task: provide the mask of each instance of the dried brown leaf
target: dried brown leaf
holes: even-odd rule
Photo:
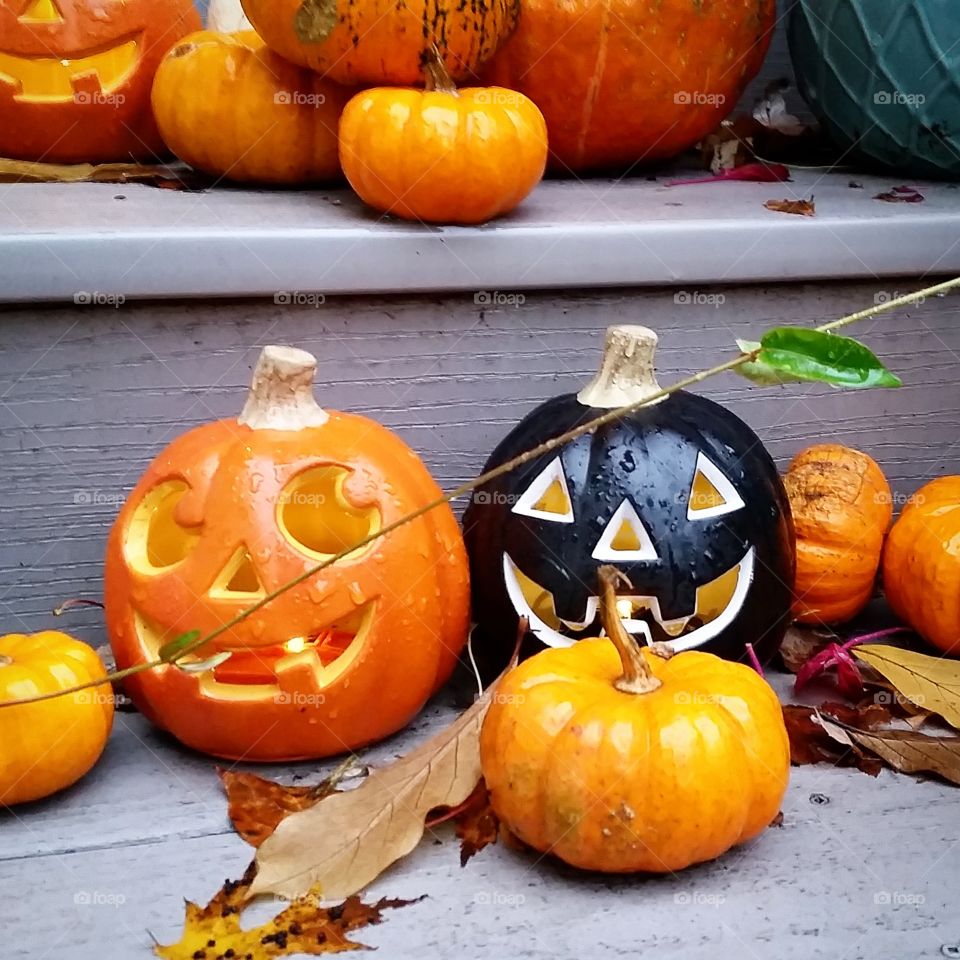
[[[492,808],[488,791],[485,783],[482,779],[455,818],[456,835],[461,841],[460,857],[461,867],[466,865],[469,859],[489,844],[496,843],[499,831],[499,820]]]
[[[904,698],[923,710],[939,714],[953,727],[960,729],[960,662],[943,657],[935,657],[883,644],[870,644],[854,648],[854,656],[874,669],[890,682],[898,693]]]
[[[960,785],[960,737],[935,737],[914,731],[892,730],[875,731],[861,730],[827,716],[819,716],[818,721],[828,735],[842,745],[864,748],[879,757],[895,770],[906,773],[934,773],[954,784]]]
[[[337,790],[347,768],[356,764],[352,756],[326,779],[311,786],[289,786],[246,772],[236,772],[218,768],[218,772],[228,800],[228,815],[237,833],[249,844],[258,847],[273,833],[277,825],[290,814],[307,809]]]
[[[785,705],[782,710],[789,738],[791,751],[791,762],[795,765],[826,763],[842,767],[855,767],[873,776],[879,773],[881,765],[874,757],[865,756],[855,749],[840,749],[835,741],[826,732],[816,718],[817,708],[799,705]],[[859,708],[837,703],[824,703],[819,709],[824,712],[865,729],[872,729],[890,721],[892,715],[886,706],[874,704]]]
[[[122,183],[137,182],[164,188],[191,191],[206,189],[211,183],[210,178],[181,165],[126,163],[82,164],[71,164],[65,165],[15,160],[0,158],[0,183],[32,182],[36,183],[47,182],[65,183],[82,182]]]
[[[780,200],[768,200],[762,205],[767,209],[772,211],[809,217],[815,216],[815,208],[814,197],[808,199],[792,200],[788,199]]]
[[[319,906],[320,897],[313,892],[295,901],[269,922],[246,930],[241,928],[241,914],[250,895],[249,890],[255,869],[253,862],[241,881],[227,881],[205,908],[188,901],[186,905],[184,931],[180,941],[175,944],[154,946],[155,954],[167,960],[206,960],[229,957],[257,960],[296,955],[318,955],[366,948],[346,936],[352,931],[381,922],[384,909],[403,907],[417,900],[382,899],[372,904],[363,903],[359,897],[349,897],[341,904],[326,909]]]
[[[258,873],[251,887],[251,895],[273,893],[292,898],[303,895],[309,888],[321,889],[324,899],[339,899],[356,893],[416,846],[423,835],[427,813],[438,807],[457,807],[473,792],[480,778],[479,733],[496,681],[451,726],[389,766],[376,770],[355,790],[333,794],[311,808],[285,818],[257,852]]]

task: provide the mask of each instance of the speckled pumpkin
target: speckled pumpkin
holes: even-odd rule
[[[793,611],[795,618],[802,623],[834,623],[848,621],[863,608],[872,596],[885,536],[892,516],[892,497],[889,485],[881,469],[873,459],[861,451],[835,444],[822,444],[809,447],[795,457],[783,479],[790,503],[796,538],[797,565]]]
[[[581,868],[609,872],[670,872],[713,858],[761,833],[776,816],[789,779],[789,744],[778,699],[766,682],[749,667],[693,650],[663,660],[651,647],[639,648],[616,614],[617,571],[603,567],[602,617],[610,638],[583,640],[568,648],[548,649],[521,663],[500,682],[481,731],[481,762],[494,810],[504,823],[526,844]]]
[[[960,655],[960,476],[948,476],[929,482],[911,497],[887,538],[883,560],[883,579],[886,596],[893,611],[940,650],[955,656]]]
[[[481,74],[486,82],[520,90],[536,103],[545,116],[550,137],[551,165],[560,173],[652,162],[676,155],[712,131],[733,108],[743,90],[763,62],[775,17],[775,0],[623,0],[616,4],[593,0],[524,0],[519,27]]]
[[[293,184],[330,180],[341,175],[336,143],[340,112],[354,91],[324,80],[311,71],[290,64],[264,46],[262,39],[252,30],[230,34],[202,31],[186,37],[172,48],[158,68],[152,95],[153,110],[164,142],[179,158],[200,170],[237,181],[272,184]]]
[[[314,69],[326,77],[345,84],[418,83],[428,53],[435,44],[449,73],[456,78],[464,77],[489,58],[515,27],[520,11],[520,0],[385,0],[280,0],[242,0],[243,8],[250,21],[271,48],[291,62]]]

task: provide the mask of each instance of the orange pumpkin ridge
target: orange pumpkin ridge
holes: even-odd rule
[[[604,567],[601,611],[609,639],[585,639],[567,648],[549,648],[524,661],[501,680],[481,730],[481,761],[493,808],[506,826],[528,845],[584,869],[612,872],[671,872],[715,857],[764,831],[778,812],[789,778],[789,745],[778,698],[753,669],[695,650],[666,659],[649,647],[639,648],[622,626],[616,611],[616,570]]]
[[[121,512],[108,541],[105,591],[107,623],[119,667],[154,659],[158,645],[194,628],[206,636],[267,593],[296,578],[324,559],[440,495],[439,489],[415,454],[386,428],[361,416],[319,410],[309,389],[314,358],[286,348],[267,348],[255,373],[252,397],[240,418],[202,426],[178,438],[152,462]],[[199,677],[168,665],[129,679],[130,694],[150,717],[191,747],[222,756],[267,760],[333,755],[383,737],[404,726],[448,677],[466,638],[469,598],[465,552],[453,512],[446,506],[351,554],[278,597],[197,652],[194,659],[229,651],[231,659]],[[301,378],[293,391],[276,371],[285,364]]]
[[[169,46],[186,34],[200,29],[201,20],[191,0],[0,0],[0,156],[58,163],[100,162],[153,159],[164,154],[164,145],[155,123],[149,101],[155,71]]]
[[[801,623],[838,623],[851,619],[865,606],[873,594],[885,536],[892,516],[892,497],[889,485],[876,462],[862,452],[838,445],[824,444],[807,448],[795,457],[784,476],[784,485],[790,502],[796,538],[797,569],[793,615]]]
[[[940,477],[920,488],[909,500],[887,538],[883,558],[883,580],[886,597],[893,611],[929,642],[944,652],[954,656],[960,654],[960,476]]]

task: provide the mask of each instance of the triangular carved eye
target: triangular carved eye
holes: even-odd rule
[[[18,18],[19,22],[27,24],[60,22],[64,21],[63,15],[54,0],[29,0],[26,7]]]
[[[573,507],[559,455],[535,478],[513,507],[512,512],[517,514],[555,522],[570,523],[574,522]]]
[[[706,519],[719,516],[739,510],[744,506],[744,502],[732,484],[724,475],[719,468],[701,453],[698,454],[695,472],[688,501],[687,518],[691,520]]]
[[[630,501],[625,499],[618,508],[604,530],[592,554],[594,560],[609,562],[631,562],[657,560],[658,556],[649,534]]]

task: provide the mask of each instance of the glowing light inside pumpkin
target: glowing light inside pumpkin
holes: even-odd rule
[[[632,617],[633,611],[633,603],[628,599],[619,599],[616,603],[617,612],[621,619],[628,619]]]
[[[301,653],[306,649],[308,642],[305,637],[294,637],[283,644],[284,648],[287,653]]]

